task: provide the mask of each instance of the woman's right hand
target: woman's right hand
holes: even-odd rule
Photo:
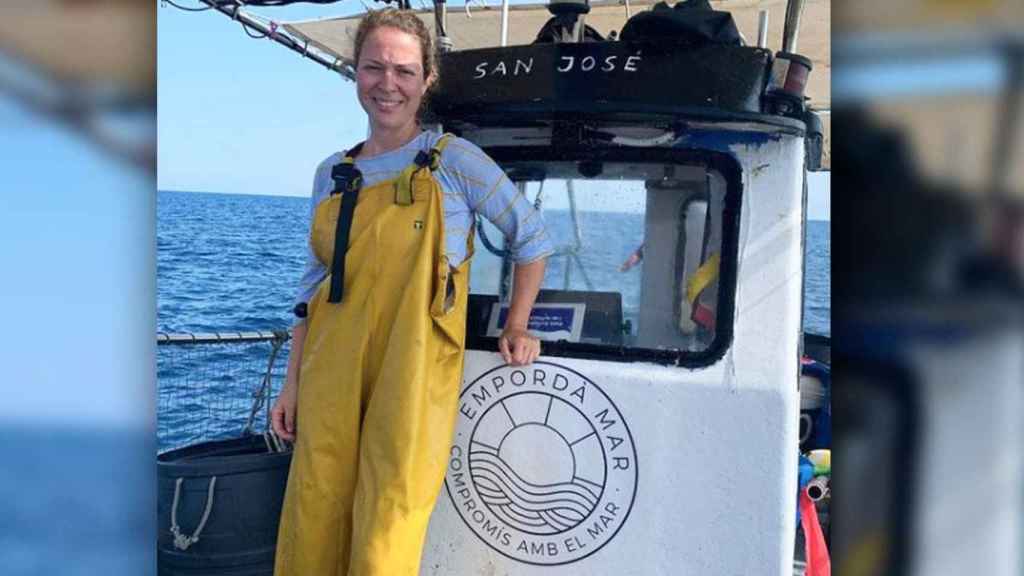
[[[297,383],[291,379],[287,379],[271,410],[271,424],[274,432],[278,437],[291,442],[295,442],[296,431]]]
[[[300,322],[293,327],[291,349],[289,356],[284,385],[271,410],[271,427],[278,437],[293,443],[296,436],[296,416],[298,389],[301,370],[301,360],[306,333],[306,322]]]

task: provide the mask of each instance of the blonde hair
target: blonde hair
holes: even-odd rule
[[[389,27],[394,28],[414,36],[419,40],[422,54],[422,64],[424,79],[428,80],[433,76],[437,81],[437,63],[431,36],[425,24],[412,11],[387,8],[382,10],[372,11],[362,18],[356,32],[354,44],[354,62],[357,67],[363,44],[371,32],[381,27]]]

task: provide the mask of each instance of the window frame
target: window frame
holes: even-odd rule
[[[542,354],[546,356],[620,362],[646,362],[692,369],[710,366],[722,358],[732,344],[737,284],[738,250],[742,201],[744,190],[741,165],[736,158],[726,153],[701,149],[671,148],[637,148],[598,146],[577,146],[553,148],[546,146],[495,146],[484,148],[485,152],[501,166],[516,162],[568,162],[595,161],[617,163],[670,164],[696,166],[720,173],[726,185],[722,219],[722,240],[719,276],[719,295],[714,338],[707,348],[696,352],[677,349],[648,348],[600,344],[546,341],[542,343]],[[465,349],[497,352],[497,338],[467,332]]]

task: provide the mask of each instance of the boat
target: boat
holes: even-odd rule
[[[432,122],[479,145],[502,166],[524,195],[542,209],[559,245],[529,325],[544,341],[542,358],[526,368],[506,366],[496,353],[512,270],[500,235],[480,221],[469,298],[464,379],[445,484],[432,517],[420,574],[765,574],[824,573],[796,548],[798,498],[802,498],[800,441],[822,441],[819,414],[827,412],[828,338],[802,337],[807,173],[827,166],[827,100],[808,104],[816,60],[796,53],[803,2],[723,2],[708,6],[554,0],[546,4],[448,10],[443,1],[420,13],[439,38],[442,82],[432,108]],[[164,574],[198,573],[211,533],[202,534],[217,499],[216,477],[187,486],[174,467],[195,458],[196,448],[180,448],[159,455],[169,474],[161,478],[160,563]],[[352,78],[351,38],[360,16],[284,23],[257,18],[244,8],[276,2],[202,2],[333,72]],[[246,446],[216,445],[217,453],[288,452],[259,426],[275,387],[271,360],[244,427]],[[286,333],[192,336],[160,335],[161,346],[241,340],[273,342],[274,356],[288,338]],[[734,7],[758,18],[757,44],[750,46],[726,9]],[[782,50],[766,49],[770,10],[784,11]],[[238,562],[264,562],[273,543],[260,538],[261,550]],[[599,277],[594,270],[611,262],[623,267]],[[812,495],[828,499],[826,475]],[[807,414],[801,431],[801,385]]]

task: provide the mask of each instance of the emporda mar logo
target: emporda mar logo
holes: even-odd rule
[[[481,375],[461,393],[457,431],[450,457],[445,484],[454,505],[466,525],[489,546],[511,559],[538,565],[558,565],[578,561],[594,553],[614,538],[626,521],[634,500],[638,477],[635,446],[625,419],[605,392],[585,376],[560,365],[539,361],[525,368],[499,367]]]

